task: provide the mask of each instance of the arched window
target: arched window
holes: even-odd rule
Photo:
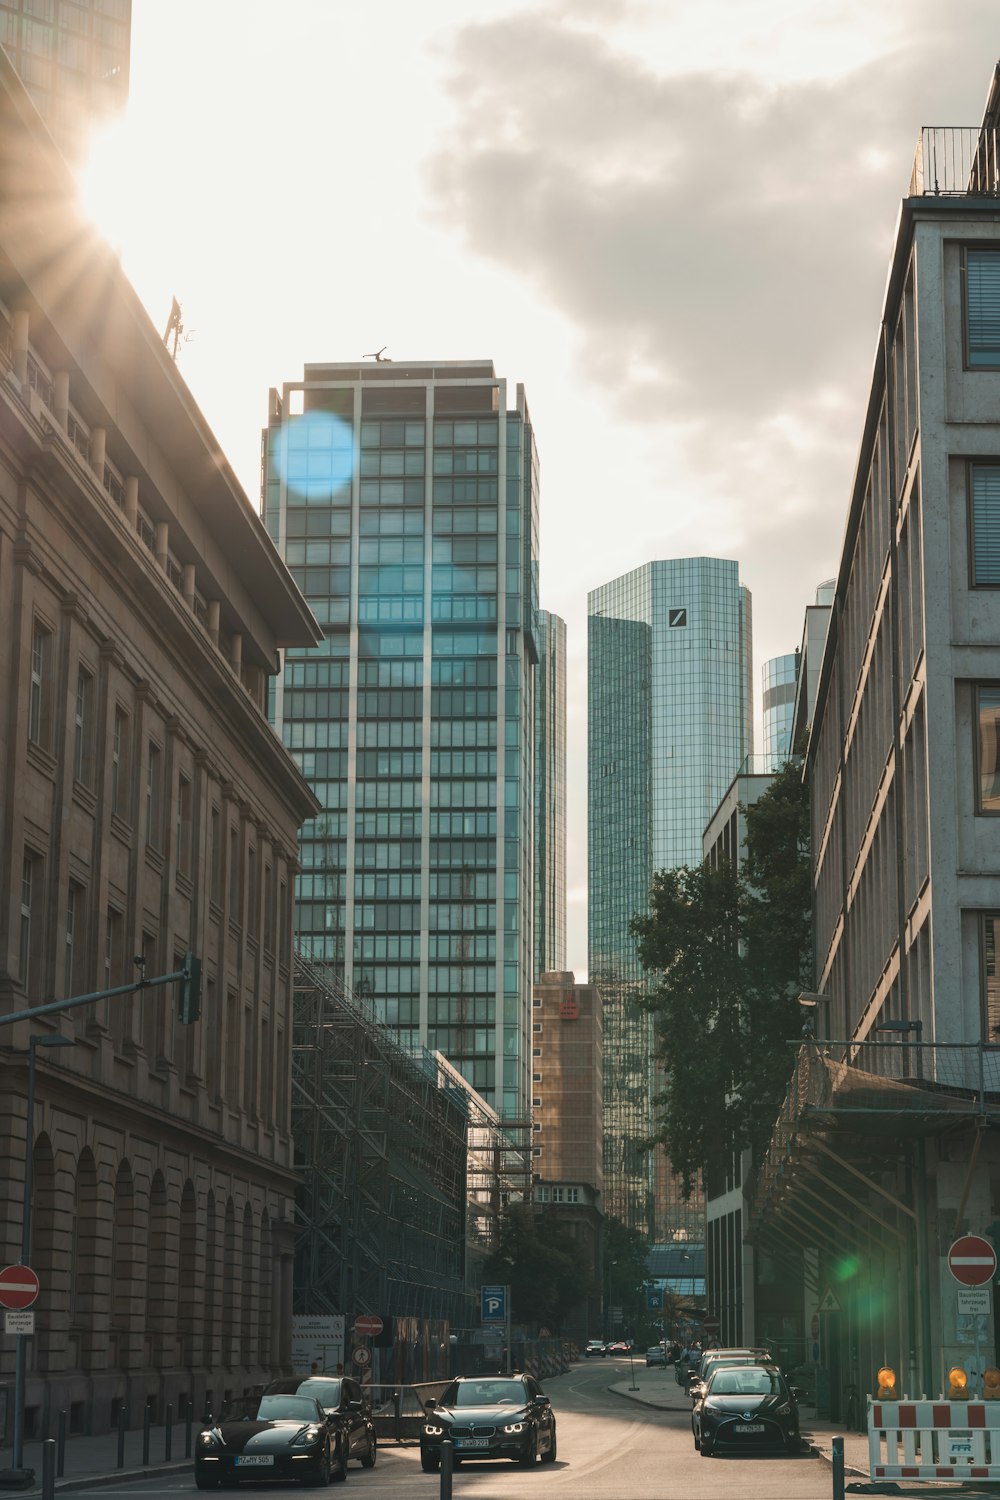
[[[270,1222],[266,1209],[261,1216],[259,1255],[258,1335],[258,1361],[264,1367],[272,1366],[271,1331],[272,1303],[272,1281],[273,1273]]]
[[[30,1263],[37,1273],[43,1289],[49,1314],[29,1346],[33,1360],[33,1367],[40,1371],[49,1371],[51,1355],[62,1349],[64,1340],[55,1330],[65,1325],[57,1310],[64,1310],[65,1287],[63,1278],[58,1276],[55,1261],[55,1166],[51,1143],[48,1136],[43,1133],[35,1140],[33,1152],[32,1230]]]
[[[175,1323],[180,1339],[180,1360],[183,1367],[193,1368],[196,1363],[195,1332],[207,1289],[198,1274],[197,1259],[197,1223],[196,1198],[193,1184],[189,1179],[183,1184],[180,1211],[178,1268],[179,1272],[174,1302],[175,1310]]]
[[[221,1362],[216,1346],[217,1337],[220,1325],[220,1302],[221,1290],[219,1277],[218,1211],[214,1192],[208,1191],[206,1203],[206,1244],[204,1282],[203,1343],[202,1361],[207,1371],[211,1372]]]
[[[142,1287],[144,1258],[141,1247],[136,1243],[138,1231],[133,1179],[130,1165],[127,1160],[120,1163],[115,1184],[111,1255],[111,1283],[113,1290],[111,1305],[111,1323],[114,1351],[112,1361],[124,1370],[141,1366],[144,1352],[141,1339],[134,1338],[136,1301]]]
[[[162,1368],[165,1363],[173,1365],[173,1349],[165,1347],[170,1340],[171,1322],[168,1286],[170,1255],[170,1230],[165,1183],[161,1172],[157,1171],[152,1179],[149,1204],[145,1312],[145,1356],[148,1368]]]
[[[231,1369],[238,1361],[239,1350],[236,1335],[237,1305],[237,1289],[240,1284],[239,1248],[236,1231],[234,1201],[229,1197],[225,1207],[222,1264],[222,1363]]]
[[[97,1247],[102,1242],[100,1202],[96,1165],[89,1147],[81,1152],[76,1168],[70,1242],[70,1266],[67,1313],[69,1330],[68,1364],[87,1371],[94,1367],[96,1349],[105,1357],[105,1327],[101,1327],[101,1317],[107,1306],[107,1291],[103,1296],[98,1293],[98,1285],[107,1286],[106,1276],[99,1284],[97,1274]]]
[[[255,1253],[254,1222],[252,1210],[248,1202],[244,1207],[242,1228],[241,1289],[242,1311],[240,1329],[241,1363],[247,1368],[255,1362],[256,1348],[256,1334],[255,1305],[257,1290],[257,1269]]]

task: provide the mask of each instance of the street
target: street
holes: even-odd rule
[[[508,1464],[465,1464],[454,1474],[453,1496],[475,1496],[477,1500],[513,1500],[552,1494],[562,1500],[710,1500],[729,1500],[737,1492],[741,1500],[830,1500],[831,1472],[828,1466],[812,1456],[702,1459],[694,1449],[690,1429],[690,1404],[675,1385],[672,1370],[649,1370],[637,1364],[634,1371],[641,1388],[667,1392],[670,1410],[655,1410],[609,1391],[609,1385],[631,1380],[629,1362],[622,1359],[590,1360],[546,1384],[558,1422],[558,1460],[526,1472]],[[351,1493],[366,1500],[438,1500],[441,1477],[421,1472],[418,1449],[384,1442],[372,1472],[352,1464],[347,1478]],[[90,1495],[112,1500],[197,1494],[191,1473],[90,1489]],[[292,1486],[246,1485],[253,1496],[288,1494]]]

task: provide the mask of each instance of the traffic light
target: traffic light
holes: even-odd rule
[[[179,1019],[181,1023],[187,1024],[198,1020],[201,1012],[201,961],[189,950],[184,957],[179,996]]]

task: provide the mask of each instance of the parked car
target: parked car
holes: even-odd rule
[[[660,1366],[665,1367],[666,1363],[666,1352],[662,1345],[655,1345],[647,1349],[645,1357],[645,1362],[647,1366]]]
[[[623,1340],[616,1340],[609,1343],[607,1347],[608,1353],[612,1354],[621,1353],[628,1353],[630,1346],[628,1342]]]
[[[249,1480],[273,1482],[292,1479],[319,1485],[346,1478],[346,1456],[333,1424],[315,1397],[295,1394],[269,1394],[225,1402],[219,1420],[199,1434],[195,1455],[195,1483],[202,1490]]]
[[[763,1348],[734,1350],[721,1348],[703,1352],[700,1360],[690,1375],[688,1383],[688,1394],[695,1398],[699,1396],[715,1371],[724,1366],[734,1366],[756,1364],[760,1363],[774,1365],[775,1361],[769,1352]]]
[[[716,1370],[696,1402],[692,1416],[695,1448],[706,1458],[725,1449],[767,1450],[777,1449],[796,1454],[801,1448],[798,1410],[794,1392],[775,1365],[724,1366]]]
[[[440,1468],[441,1444],[446,1438],[452,1440],[455,1465],[473,1459],[510,1459],[523,1466],[533,1466],[539,1457],[545,1464],[556,1460],[556,1420],[549,1401],[536,1379],[526,1373],[503,1377],[458,1377],[451,1382],[437,1401],[427,1401],[420,1439],[421,1465],[424,1472],[435,1472]]]
[[[591,1340],[587,1342],[584,1353],[587,1358],[594,1357],[606,1357],[607,1353],[607,1347],[603,1340]]]
[[[316,1399],[324,1409],[336,1438],[337,1453],[345,1461],[358,1460],[364,1468],[374,1468],[377,1457],[377,1440],[370,1400],[361,1384],[354,1378],[346,1376],[309,1375],[275,1380],[266,1387],[265,1394],[298,1394]]]

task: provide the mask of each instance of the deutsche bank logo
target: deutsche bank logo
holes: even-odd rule
[[[507,1286],[483,1286],[481,1290],[481,1322],[505,1322],[507,1314]]]
[[[668,608],[668,628],[686,627],[687,623],[686,617],[687,613],[686,608]]]

